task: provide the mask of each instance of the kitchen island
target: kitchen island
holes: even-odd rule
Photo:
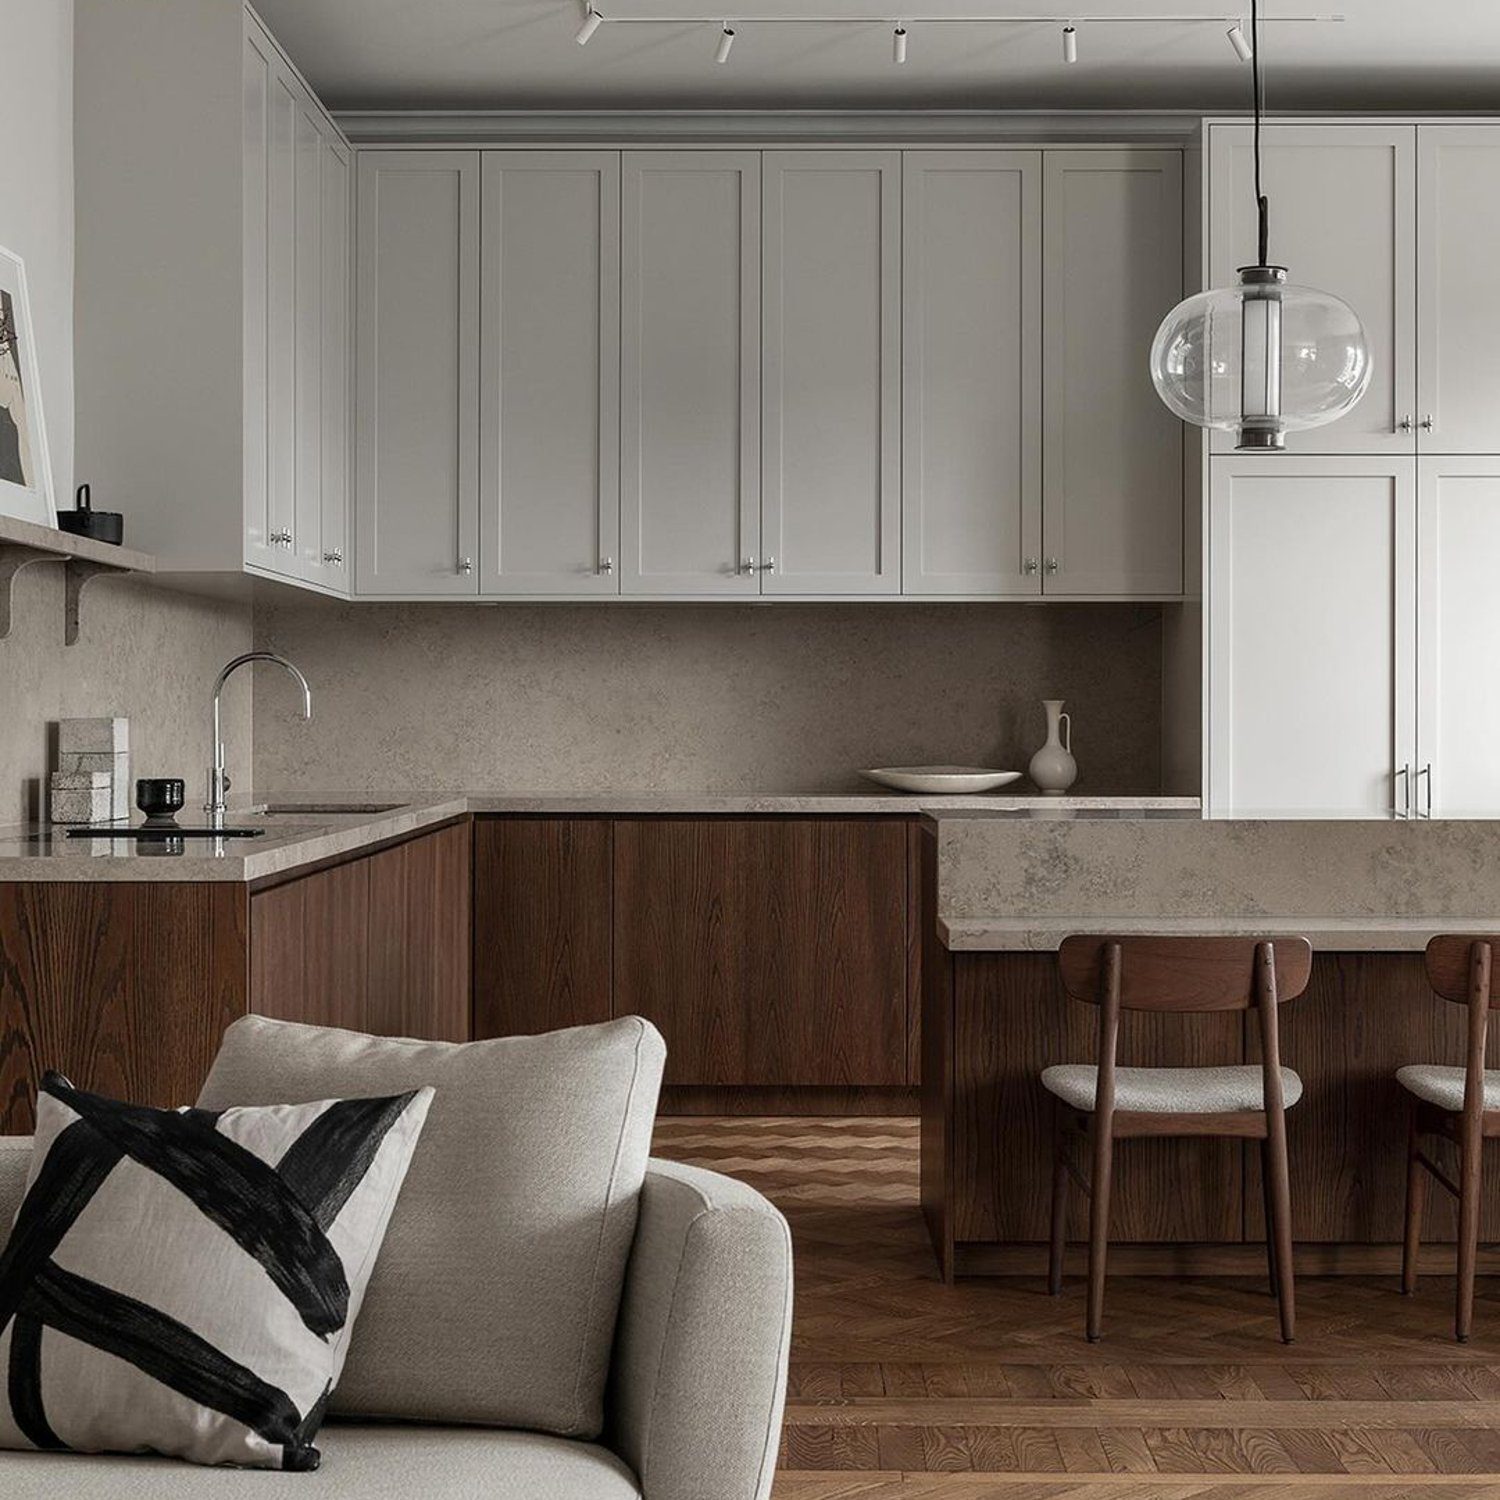
[[[1305,1096],[1288,1116],[1294,1232],[1300,1265],[1323,1271],[1393,1269],[1398,1261],[1405,1174],[1405,1112],[1394,1070],[1407,1062],[1460,1062],[1464,1014],[1430,996],[1421,951],[1434,933],[1500,930],[1500,821],[1214,821],[1154,809],[1125,815],[1016,820],[937,811],[924,817],[922,831],[922,1161],[924,1209],[944,1274],[1043,1272],[1048,1225],[1051,1107],[1038,1076],[1049,1063],[1094,1061],[1098,1012],[1064,996],[1055,976],[1055,949],[1070,931],[1306,935],[1316,949],[1310,986],[1281,1013],[1281,1057],[1304,1078]],[[1116,1154],[1111,1263],[1118,1270],[1261,1271],[1264,1229],[1258,1153],[1230,1140],[1157,1140],[1126,1142]],[[1122,1021],[1121,1064],[1216,1065],[1257,1060],[1256,1023],[1248,1013],[1177,1016],[1134,1013]],[[1500,1164],[1489,1164],[1482,1239],[1500,1239]],[[1455,1215],[1445,1195],[1429,1194],[1427,1238],[1453,1239]],[[1084,1238],[1083,1204],[1073,1202],[1069,1240]],[[1500,1040],[1491,1034],[1491,1066],[1500,1060]]]

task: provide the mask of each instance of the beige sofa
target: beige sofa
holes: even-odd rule
[[[0,1452],[0,1494],[28,1500],[311,1500],[657,1500],[764,1500],[771,1488],[785,1388],[792,1287],[790,1238],[783,1217],[756,1191],[715,1173],[652,1159],[646,1174],[612,1355],[606,1414],[607,1446],[532,1433],[475,1427],[329,1423],[321,1433],[322,1469],[310,1474],[207,1469],[173,1460]],[[20,1200],[30,1152],[30,1138],[0,1137],[0,1226],[8,1226]]]

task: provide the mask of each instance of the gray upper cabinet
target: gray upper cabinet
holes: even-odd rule
[[[480,473],[480,592],[498,595],[599,595],[619,591],[619,152],[494,150],[483,157]]]
[[[763,158],[764,254],[761,528],[760,589],[765,594],[863,595],[900,593],[900,524],[901,160],[899,152],[805,151],[767,152]]]
[[[904,593],[917,595],[1026,596],[1041,593],[1042,152],[1036,151],[909,151],[904,158],[904,248],[903,561]]]
[[[622,159],[621,350],[621,586],[624,593],[675,596],[729,596],[759,593],[760,155],[754,151],[625,152]]]
[[[480,153],[437,149],[360,152],[357,171],[357,411],[356,478],[358,545],[357,589],[361,595],[438,596],[477,594],[480,226]]]
[[[1179,595],[1182,588],[1183,427],[1156,396],[1145,371],[1155,327],[1182,296],[1182,157],[1176,150],[1053,150],[1045,154],[1043,313],[1043,592],[1073,596]]]
[[[1264,188],[1270,199],[1270,246],[1272,262],[1288,267],[1291,282],[1333,292],[1351,305],[1364,323],[1374,367],[1369,390],[1353,411],[1331,425],[1288,436],[1288,452],[1393,454],[1414,452],[1419,414],[1416,388],[1415,163],[1417,130],[1412,124],[1271,124],[1264,127]],[[1209,267],[1212,286],[1232,285],[1237,267],[1256,261],[1256,227],[1251,126],[1214,123],[1209,130]],[[1232,452],[1235,434],[1216,430],[1210,439],[1213,452]]]
[[[1496,377],[1495,351],[1500,338],[1500,278],[1496,274],[1494,247],[1500,239],[1500,131],[1493,125],[1422,125],[1417,128],[1417,192],[1422,210],[1417,219],[1417,404],[1419,452],[1443,454],[1500,453],[1500,381]]]

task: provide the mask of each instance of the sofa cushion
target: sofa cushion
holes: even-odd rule
[[[153,1109],[86,1094],[50,1072],[42,1080],[29,1188],[0,1259],[0,1358],[10,1373],[0,1409],[0,1447],[126,1453],[148,1450],[199,1462],[304,1470],[318,1467],[316,1435],[345,1356],[360,1302],[431,1099],[430,1088],[383,1097],[207,1112]]]
[[[56,1454],[0,1453],[0,1495],[37,1500],[383,1500],[387,1497],[419,1497],[423,1500],[639,1500],[640,1492],[627,1466],[602,1447],[543,1435],[470,1428],[329,1425],[322,1432],[323,1465],[316,1475],[199,1468],[154,1458],[103,1458]]]
[[[602,1430],[604,1383],[666,1053],[656,1029],[636,1017],[544,1035],[459,1044],[387,1039],[248,1016],[229,1028],[199,1100],[205,1108],[356,1093],[387,1093],[430,1083],[437,1093],[389,1228],[331,1409],[343,1414],[515,1426],[592,1439]]]

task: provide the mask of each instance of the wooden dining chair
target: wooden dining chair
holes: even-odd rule
[[[1492,993],[1493,952],[1500,947],[1500,936],[1443,935],[1431,939],[1425,951],[1426,974],[1432,990],[1443,999],[1468,1006],[1467,1047],[1464,1065],[1410,1064],[1397,1069],[1396,1078],[1406,1092],[1408,1104],[1408,1166],[1401,1290],[1407,1294],[1415,1292],[1427,1174],[1457,1198],[1459,1206],[1458,1277],[1454,1333],[1460,1343],[1469,1340],[1472,1324],[1480,1216],[1484,1140],[1500,1135],[1500,1071],[1485,1068],[1489,1010],[1499,1002]],[[1423,1137],[1432,1136],[1455,1145],[1459,1156],[1456,1183],[1423,1148]]]
[[[1040,1083],[1054,1098],[1054,1166],[1052,1187],[1049,1292],[1061,1292],[1069,1177],[1090,1200],[1086,1335],[1091,1343],[1101,1337],[1114,1141],[1134,1137],[1228,1137],[1260,1140],[1267,1213],[1267,1246],[1271,1285],[1278,1300],[1281,1338],[1290,1344],[1296,1331],[1285,1110],[1302,1096],[1301,1078],[1280,1064],[1278,1005],[1303,993],[1311,971],[1311,947],[1304,938],[1193,937],[1074,935],[1062,942],[1058,958],[1061,982],[1069,997],[1099,1005],[1097,1065],[1071,1064],[1047,1067]],[[1117,1047],[1121,1010],[1164,1012],[1219,1012],[1252,1009],[1258,1013],[1262,1058],[1259,1064],[1207,1067],[1117,1067]],[[1085,1139],[1092,1168],[1088,1179],[1074,1166],[1070,1144]]]

